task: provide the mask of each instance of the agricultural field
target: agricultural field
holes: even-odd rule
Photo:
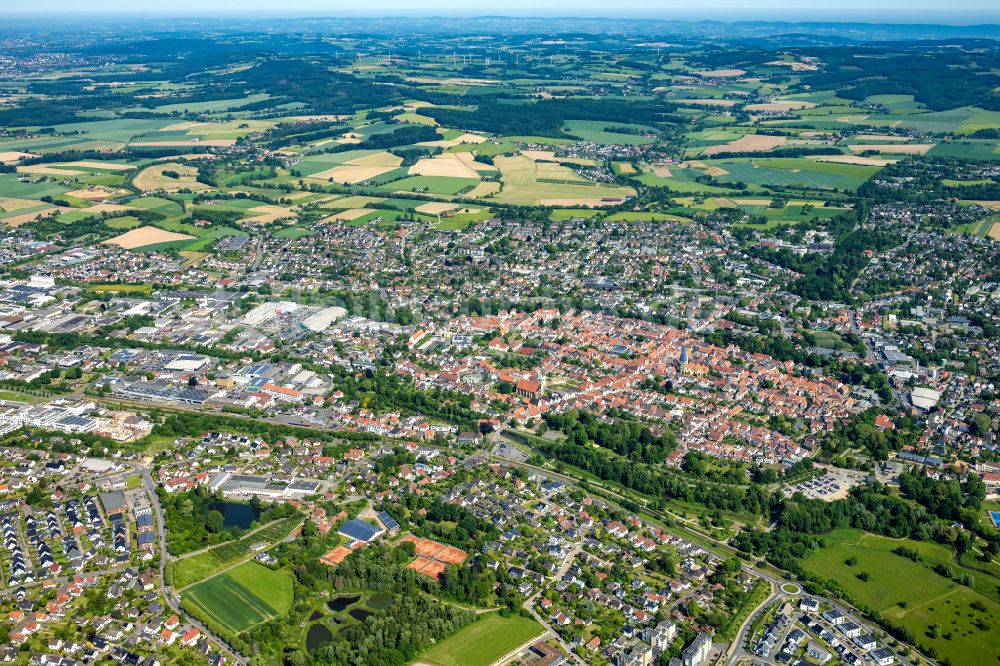
[[[599,121],[572,120],[566,123],[564,132],[578,138],[596,143],[620,145],[639,145],[653,143],[655,139],[655,128],[647,126],[632,124],[622,124]],[[631,130],[627,133],[616,131],[622,129]]]
[[[251,556],[251,546],[260,542],[272,544],[288,535],[299,522],[298,518],[292,517],[287,519],[278,521],[262,529],[248,534],[237,540],[225,542],[198,554],[171,560],[168,564],[171,570],[170,580],[177,589],[185,589],[232,565],[240,559]]]
[[[130,230],[108,241],[107,244],[116,245],[124,249],[139,249],[153,245],[159,245],[195,239],[190,235],[172,232],[150,226]]]
[[[754,185],[773,187],[797,187],[826,190],[855,190],[879,170],[874,166],[813,161],[799,158],[756,158],[750,159],[716,160],[711,163],[727,173],[715,176],[717,180],[729,183],[742,182]]]
[[[635,192],[632,188],[593,183],[581,177],[571,170],[558,164],[535,161],[523,156],[495,158],[495,163],[500,170],[503,186],[500,192],[488,198],[502,203],[517,204],[539,204],[552,206],[583,205],[601,206],[603,197],[617,198],[634,196]]]
[[[291,605],[293,595],[292,574],[284,570],[275,571],[254,562],[247,562],[187,589],[182,594],[182,601],[196,616],[204,618],[212,625],[217,626],[232,634],[238,634],[253,626],[281,616],[287,612]]]
[[[999,652],[1000,564],[981,554],[998,549],[990,523],[965,526],[980,498],[974,470],[987,460],[996,427],[996,243],[1000,238],[1000,48],[989,26],[859,24],[797,25],[546,19],[543,29],[493,18],[359,20],[123,21],[112,29],[82,25],[23,38],[9,25],[0,70],[0,230],[3,241],[4,400],[37,403],[101,394],[102,405],[58,426],[94,428],[53,442],[127,460],[140,451],[158,472],[228,471],[324,481],[301,505],[310,512],[258,528],[183,509],[197,495],[172,495],[165,590],[249,662],[481,666],[527,659],[513,651],[543,635],[574,645],[572,660],[603,664],[612,641],[633,655],[645,629],[669,614],[685,637],[707,626],[720,649],[752,610],[731,545],[790,588],[803,571],[827,582],[824,605],[840,595],[912,633],[915,647],[957,666],[992,663]],[[643,616],[562,592],[555,576],[526,580],[542,621],[495,612],[513,602],[511,550],[495,548],[494,526],[517,552],[543,542],[551,520],[524,530],[448,501],[443,489],[481,477],[501,508],[512,478],[494,481],[457,445],[458,474],[425,475],[415,452],[374,453],[436,432],[449,441],[496,418],[513,458],[543,454],[582,483],[575,489],[627,504],[588,503],[601,540],[612,520],[630,522],[624,560],[651,535],[651,554],[625,577],[615,561],[588,560],[580,579],[613,595],[612,583],[626,583],[622,602],[651,609],[674,575],[692,579],[692,594]],[[779,494],[832,460],[860,471],[903,450],[944,458],[929,477],[957,508],[891,485],[833,491],[839,505]],[[38,635],[26,639],[20,619],[7,632],[33,649],[49,638],[83,639],[67,621],[103,605],[106,577]],[[386,510],[401,523],[362,549],[338,533],[343,518]],[[11,441],[49,446],[42,432],[15,430],[56,412],[3,405]],[[101,439],[119,433],[112,403],[139,411],[155,433],[138,442]],[[0,485],[15,502],[52,487],[25,488],[20,458],[7,452]],[[807,525],[845,524],[844,517],[885,534],[927,534],[951,546],[844,530],[817,536]],[[159,646],[154,635],[136,651],[184,664],[187,645]],[[942,393],[936,411],[923,412],[908,393],[915,383]],[[222,447],[199,446],[199,433],[245,431]],[[381,492],[411,478],[420,473],[421,498]],[[713,553],[696,554],[651,528],[665,526]],[[911,356],[914,382],[895,371],[892,349]],[[165,491],[206,485],[160,473]],[[852,353],[860,329],[880,362]],[[799,542],[818,548],[795,561],[781,550]],[[58,595],[29,585],[35,610]],[[5,583],[13,575],[10,543],[0,554]],[[900,663],[922,660],[883,638]],[[274,571],[254,559],[262,548],[282,565]],[[407,531],[436,539],[398,548]],[[107,552],[88,529],[81,550]],[[464,555],[479,551],[490,566],[470,565]],[[553,609],[566,614],[566,625],[546,620]],[[4,617],[22,600],[6,594]],[[896,510],[875,514],[875,496]],[[818,496],[832,486],[803,485]]]
[[[197,190],[206,190],[210,187],[196,180],[197,168],[177,163],[168,162],[147,167],[138,173],[133,179],[133,183],[136,187],[145,192],[156,191],[175,192],[182,189]]]

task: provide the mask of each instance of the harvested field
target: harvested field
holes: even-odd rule
[[[289,116],[283,119],[286,120],[308,122],[334,122],[343,120],[349,117],[345,115],[331,115],[311,115]]]
[[[967,203],[975,204],[992,210],[1000,210],[1000,201],[996,200],[971,200]],[[0,207],[2,207],[2,203],[0,203]]]
[[[394,167],[386,166],[342,165],[313,174],[308,177],[314,179],[327,180],[331,179],[335,182],[352,184],[366,181],[394,169]]]
[[[175,191],[186,188],[193,190],[205,190],[210,189],[208,185],[196,181],[197,168],[172,162],[167,162],[148,167],[135,176],[133,184],[140,189],[146,191],[162,190],[167,191]],[[171,171],[179,174],[180,178],[174,178],[164,175],[164,171]]]
[[[636,173],[636,170],[632,163],[624,162],[617,162],[616,165],[620,173],[627,175]]]
[[[597,162],[591,159],[567,157],[557,157],[554,152],[550,150],[546,151],[540,150],[522,150],[521,154],[536,161],[542,160],[546,161],[559,162],[578,164],[585,166],[594,166]]]
[[[848,164],[872,166],[882,166],[898,161],[893,159],[880,159],[872,157],[841,155],[831,155],[829,156],[807,156],[808,159],[820,162],[824,162]]]
[[[0,152],[0,164],[12,164],[26,158],[37,157],[33,154],[14,151],[7,151],[5,152]]]
[[[676,100],[676,104],[687,105],[704,106],[731,107],[736,105],[739,102],[735,100],[706,98],[704,99],[686,99]]]
[[[124,194],[128,194],[127,190],[109,188],[95,185],[83,189],[67,192],[66,195],[82,199],[102,199],[113,198]]]
[[[40,218],[48,216],[57,210],[64,212],[73,210],[69,208],[57,207],[51,207],[43,210],[5,218],[1,221],[3,225],[10,227],[17,227]]]
[[[471,152],[460,152],[450,154],[453,159],[456,159],[475,171],[498,171],[497,167],[493,165],[475,161],[475,155]]]
[[[814,71],[818,68],[815,64],[796,61],[782,61],[771,61],[764,64],[775,66],[783,66],[788,67],[794,71]]]
[[[499,182],[487,181],[486,182],[482,182],[463,196],[466,198],[482,198],[499,192],[501,186]]]
[[[994,240],[1000,241],[1000,222],[994,222],[991,227],[987,235]]]
[[[328,207],[341,209],[358,208],[363,208],[370,204],[384,201],[384,198],[366,196],[362,195],[356,195],[354,196],[349,196],[337,199],[333,205]]]
[[[490,79],[484,79],[457,77],[450,77],[441,79],[426,77],[407,77],[405,80],[416,83],[446,85],[467,85],[474,86],[491,85],[499,83],[499,81]]]
[[[240,221],[243,224],[269,224],[278,220],[294,217],[290,209],[275,205],[264,205],[248,209],[247,212],[253,215]]]
[[[171,156],[164,158],[160,158],[156,161],[181,159],[190,160],[207,160],[216,159],[220,156],[214,153],[185,153],[185,154]]]
[[[64,163],[64,166],[71,167],[78,167],[90,169],[101,169],[109,171],[129,170],[134,168],[134,166],[127,164],[122,164],[106,162],[81,160],[82,161],[73,161]]]
[[[458,209],[461,206],[455,204],[440,202],[430,202],[416,207],[415,210],[422,213],[433,215],[437,215]]]
[[[80,175],[86,173],[85,171],[76,170],[67,168],[56,168],[57,165],[41,164],[34,164],[36,165],[19,166],[16,168],[18,173],[24,173],[36,175],[49,175],[66,177],[67,176]]]
[[[203,123],[192,121],[183,121],[162,128],[158,131],[167,132],[186,132],[202,125]]]
[[[742,205],[751,206],[769,206],[773,200],[766,198],[744,198],[742,199],[729,199],[733,204],[738,206]]]
[[[854,152],[869,151],[876,151],[881,153],[892,154],[923,155],[933,148],[935,144],[854,144],[847,147]]]
[[[108,212],[127,212],[135,209],[123,205],[106,203],[100,203],[81,210],[83,210],[88,213],[98,214]]]
[[[694,72],[699,76],[707,78],[728,78],[741,76],[747,73],[745,70],[737,69],[717,69],[708,71]]]
[[[803,101],[786,101],[779,100],[771,102],[749,105],[745,107],[747,111],[754,112],[786,112],[794,110],[813,108],[817,106],[815,103]]]
[[[653,167],[653,173],[659,177],[668,178],[672,176],[670,169],[666,167]]]
[[[402,157],[386,152],[379,152],[366,155],[349,160],[344,164],[352,166],[368,166],[391,167],[398,167],[402,162]]]
[[[440,147],[445,149],[464,144],[476,144],[483,143],[487,138],[476,134],[466,133],[451,139],[442,139],[430,141],[419,142],[414,145],[432,147]]]
[[[727,175],[729,172],[717,166],[710,166],[704,162],[695,160],[693,161],[688,161],[681,164],[681,168],[691,168],[700,170],[713,177]]]
[[[133,142],[128,145],[135,147],[194,147],[198,146],[221,147],[228,147],[236,144],[236,139],[205,139],[193,138],[186,140],[158,141],[143,141]]]
[[[479,178],[478,173],[471,167],[453,154],[447,154],[434,158],[424,158],[420,160],[409,169],[410,175],[455,177],[466,178]]]
[[[105,244],[116,245],[125,249],[134,249],[156,244],[185,240],[194,239],[191,235],[172,232],[150,226],[145,226],[127,232],[105,242]]]
[[[359,208],[345,210],[332,215],[322,220],[323,222],[340,221],[351,221],[375,211],[371,209]]]
[[[600,199],[584,199],[574,198],[572,199],[559,198],[555,199],[541,199],[538,205],[547,206],[574,206],[599,207],[615,205],[621,202],[617,201],[603,201]]]
[[[859,134],[853,137],[855,140],[881,142],[885,143],[890,142],[908,142],[910,137],[884,134]]]
[[[39,205],[39,201],[31,199],[7,198],[0,198],[0,211],[9,212],[34,207]]]
[[[738,139],[721,145],[708,147],[704,152],[705,155],[711,155],[728,152],[766,152],[783,145],[788,139],[783,136],[755,135],[746,135]]]

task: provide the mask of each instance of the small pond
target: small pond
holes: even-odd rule
[[[313,622],[323,617],[323,614],[319,611],[314,611],[310,617],[308,622]]]
[[[350,606],[356,603],[361,599],[360,595],[345,595],[336,597],[328,601],[327,605],[330,610],[334,612],[339,612],[344,610]]]
[[[259,518],[258,512],[249,504],[234,502],[224,502],[222,508],[224,528],[238,528],[241,530],[246,530],[250,528],[251,524]]]
[[[374,614],[373,612],[360,608],[356,608],[349,611],[348,612],[349,615],[360,622],[364,623],[366,619]]]
[[[310,626],[306,636],[306,648],[311,653],[323,645],[332,641],[333,635],[330,629],[324,623],[315,623]]]

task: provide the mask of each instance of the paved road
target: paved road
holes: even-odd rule
[[[212,641],[229,660],[238,664],[244,665],[248,662],[224,641],[201,623],[183,612],[177,599],[170,591],[166,579],[166,566],[168,559],[166,543],[165,521],[156,491],[156,486],[147,467],[136,467],[142,478],[155,518],[160,553],[159,572],[159,580],[160,592],[172,610],[180,616],[186,617],[188,623],[198,628],[206,638]]]
[[[784,596],[779,588],[770,595],[760,604],[751,611],[740,627],[733,641],[723,656],[727,659],[726,663],[732,666],[736,664],[742,659],[754,656],[743,648],[747,637],[747,632],[753,620],[757,615],[760,612],[770,604]]]
[[[535,611],[534,606],[535,599],[540,595],[541,590],[536,592],[524,602],[523,607],[528,610],[534,619],[547,629],[550,634],[556,639],[565,653],[569,655],[569,659],[580,666],[587,666],[586,662],[578,655],[573,651],[572,647],[565,642],[558,634],[550,628],[547,620],[543,618]]]
[[[857,620],[862,621],[865,629],[884,644],[889,644],[891,640],[880,627],[871,622],[863,620],[864,616],[860,611],[842,600],[827,599],[834,607]],[[741,569],[749,574],[766,580],[773,584],[780,594],[783,585],[791,583],[799,587],[799,585],[782,576],[763,571],[749,564],[742,564]],[[696,542],[706,540],[714,544],[713,548],[702,546],[705,550],[720,558],[730,557],[736,553],[734,548],[725,543],[697,532]],[[579,484],[579,479],[564,474],[541,468],[525,463],[513,463],[550,478],[560,480],[575,485]],[[666,529],[684,538],[686,532],[692,531],[680,526]],[[910,661],[899,657],[897,652],[898,663],[902,666],[910,666]],[[606,497],[598,497],[597,499],[616,506],[614,502]],[[497,457],[497,461],[512,462]],[[537,619],[537,615],[533,609],[529,609]],[[646,509],[651,513],[656,513],[650,509]]]

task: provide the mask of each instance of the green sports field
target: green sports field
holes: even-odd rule
[[[274,571],[254,562],[247,562],[185,590],[182,594],[182,600],[193,613],[232,633],[237,634],[255,625],[283,615],[290,608],[293,597],[292,574],[285,570]]]
[[[435,666],[488,666],[508,653],[532,639],[541,635],[544,630],[538,623],[531,619],[519,616],[505,618],[493,613],[484,616],[428,650],[421,655],[417,661]]]
[[[968,557],[970,566],[957,565],[949,549],[934,543],[890,539],[850,529],[836,531],[826,536],[827,546],[813,553],[802,562],[803,569],[817,576],[837,582],[857,601],[910,630],[920,645],[930,646],[957,666],[992,663],[1000,652],[1000,635],[992,626],[1000,608],[998,601],[1000,578],[978,569],[981,564]],[[975,580],[971,588],[942,576],[933,569],[936,564],[950,567],[956,576],[971,574]],[[915,549],[921,557],[918,563],[891,551],[899,546]],[[867,572],[870,577],[866,583],[857,576]],[[852,566],[846,563],[852,557],[858,561]]]

